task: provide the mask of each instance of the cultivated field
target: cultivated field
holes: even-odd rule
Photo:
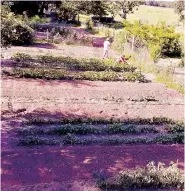
[[[176,90],[168,88],[165,84],[155,82],[153,75],[143,73],[135,66],[116,62],[118,55],[112,48],[109,53],[110,59],[102,59],[102,39],[88,33],[81,28],[73,29],[92,36],[95,40],[100,39],[100,46],[96,47],[93,43],[89,46],[38,43],[28,46],[13,46],[2,53],[4,57],[1,64],[2,76],[2,86],[1,109],[2,127],[1,131],[2,151],[1,177],[2,179],[2,191],[82,191],[125,190],[125,188],[138,191],[142,188],[147,188],[143,191],[155,191],[163,187],[167,190],[176,190],[177,185],[182,187],[182,174],[184,170],[184,95]],[[166,20],[170,24],[176,24],[177,18],[172,9],[141,6],[141,8],[133,14],[128,15],[129,20],[139,19],[156,25],[158,21]],[[134,171],[138,167],[143,169]],[[128,172],[125,176],[124,172]]]

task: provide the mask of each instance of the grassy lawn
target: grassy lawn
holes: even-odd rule
[[[130,21],[139,20],[147,22],[150,24],[156,24],[161,21],[165,21],[167,24],[174,25],[178,23],[179,16],[174,11],[174,9],[170,8],[154,7],[150,6],[146,6],[142,5],[143,6],[138,7],[138,10],[135,10],[133,14],[128,14],[127,18],[129,22]],[[115,18],[115,20],[117,20],[121,21],[122,19],[118,14]]]
[[[127,16],[127,20],[130,21],[140,20],[149,24],[153,24],[155,25],[158,23],[162,21],[164,21],[169,25],[175,25],[176,27],[176,31],[180,33],[183,33],[183,25],[181,22],[179,26],[178,25],[179,19],[179,15],[175,13],[173,8],[154,7],[142,5],[138,7],[138,10],[135,9],[134,13],[132,14],[128,14]],[[91,16],[80,15],[80,21],[85,22]],[[120,15],[116,15],[115,18],[116,21],[123,21],[123,20]],[[121,11],[120,12],[121,14]]]

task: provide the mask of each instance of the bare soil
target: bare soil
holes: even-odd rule
[[[135,118],[137,117],[142,118],[163,117],[167,117],[176,120],[183,120],[184,114],[184,96],[173,89],[169,89],[162,84],[158,83],[140,83],[118,82],[104,82],[98,81],[94,82],[90,81],[54,81],[38,80],[26,79],[4,78],[3,76],[2,83],[2,116],[6,118],[6,113],[15,112],[24,109],[23,115],[40,117],[48,115],[55,117],[68,116],[95,117],[118,118],[122,119],[127,118]],[[139,101],[143,98],[145,99],[153,97],[156,101]]]

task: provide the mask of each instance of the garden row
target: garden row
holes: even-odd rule
[[[184,125],[182,122],[166,121],[162,119],[158,124],[155,120],[151,123],[147,123],[147,119],[140,122],[136,120],[130,121],[131,123],[127,121],[122,122],[104,121],[99,121],[95,120],[87,121],[82,123],[82,120],[78,119],[59,121],[53,121],[39,120],[33,119],[27,122],[24,127],[18,130],[18,134],[22,137],[20,140],[19,144],[24,146],[39,145],[91,145],[98,144],[102,145],[127,144],[166,144],[177,143],[182,144],[184,140]]]
[[[17,68],[10,71],[2,70],[2,74],[5,75],[10,76],[14,76],[20,78],[31,78],[38,79],[57,80],[81,80],[100,81],[125,81],[134,82],[136,81],[141,82],[145,82],[145,79],[143,75],[139,72],[135,72],[129,73],[130,72],[121,73],[105,71],[99,72],[88,71],[82,72],[76,72],[59,69],[53,69],[35,68]]]
[[[135,67],[125,64],[120,64],[113,60],[91,59],[85,59],[83,58],[79,59],[67,57],[61,57],[45,56],[47,55],[42,56],[38,56],[34,58],[27,54],[17,53],[12,58],[16,67],[10,71],[5,68],[1,71],[4,75],[13,76],[23,78],[35,78],[53,80],[79,80],[102,81],[125,81],[136,82],[134,81],[142,82],[146,82],[144,75],[142,75],[140,71],[137,71]]]
[[[15,63],[17,66],[28,67],[43,67],[62,68],[74,70],[89,71],[105,71],[107,70],[117,72],[133,72],[138,68],[129,65],[127,64],[122,64],[111,59],[107,59],[103,60],[104,59],[89,58],[91,59],[81,58],[64,57],[62,56],[56,57],[49,55],[38,55],[34,57],[32,57],[28,54],[22,53],[15,53],[12,58]]]

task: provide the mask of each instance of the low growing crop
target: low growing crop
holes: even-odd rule
[[[33,63],[37,63],[36,66],[43,67],[51,67],[64,68],[73,70],[88,71],[104,71],[109,70],[107,71],[122,72],[134,72],[137,68],[126,64],[122,64],[117,62],[113,59],[105,60],[94,58],[87,59],[83,58],[61,57],[63,56],[58,57],[54,57],[49,55],[39,55],[35,58],[30,58],[32,57],[28,54],[21,53],[17,53],[13,55],[12,59],[17,62],[19,61],[22,66],[24,66],[24,64],[29,64],[30,67],[36,65]]]
[[[138,137],[114,135],[108,136],[93,136],[95,135],[83,136],[75,135],[71,133],[67,133],[66,135],[62,136],[58,136],[54,138],[52,137],[45,138],[33,135],[25,136],[21,139],[19,143],[22,145],[28,146],[35,145],[82,145],[96,145],[96,144],[100,145],[104,145],[133,144],[182,144],[184,141],[184,135],[179,133],[173,134],[175,135],[169,134],[162,135],[157,135],[153,137],[144,136]]]
[[[32,78],[36,79],[36,78],[40,79],[55,80],[81,80],[100,81],[128,81],[135,82],[133,81],[145,82],[145,79],[143,75],[139,72],[122,72],[106,71],[98,72],[90,71],[80,72],[76,72],[58,69],[54,69],[34,68],[16,68],[11,72],[9,72],[5,70],[2,71],[4,75],[14,76],[16,77],[23,78]]]
[[[144,118],[127,119],[123,120],[112,118],[108,119],[102,118],[80,118],[82,117],[76,118],[62,118],[57,120],[44,118],[35,118],[33,117],[26,122],[24,123],[27,125],[31,125],[50,124],[64,124],[68,123],[73,124],[79,124],[83,123],[88,124],[116,124],[121,123],[126,125],[127,124],[140,124],[145,125],[149,124],[151,125],[164,124],[168,124],[175,125],[178,123],[184,123],[180,121],[175,121],[171,119],[162,117]]]

